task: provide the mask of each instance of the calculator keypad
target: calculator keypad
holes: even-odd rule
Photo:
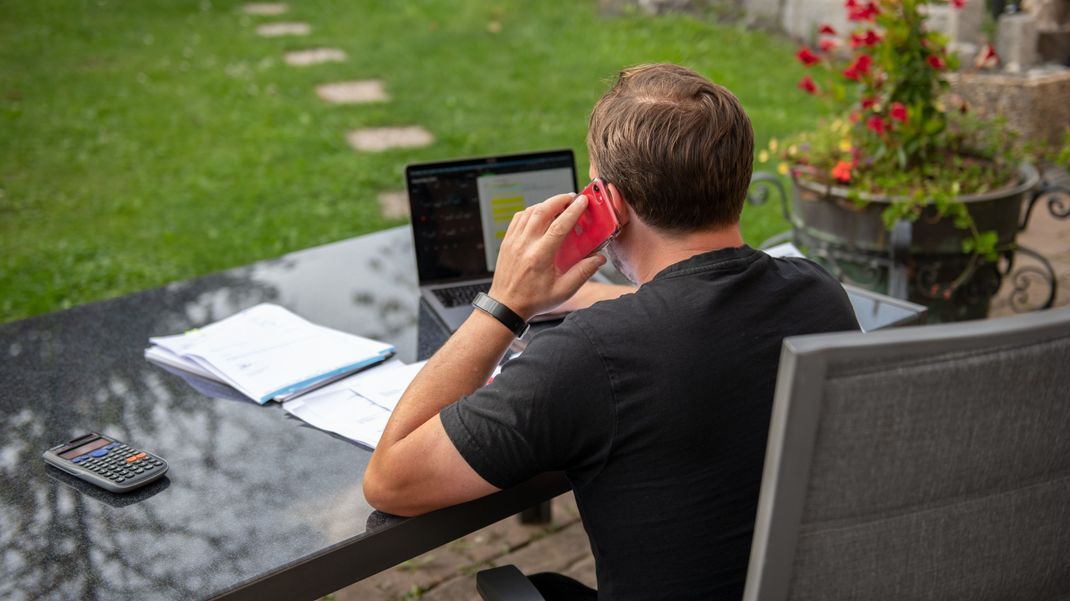
[[[121,483],[143,476],[148,476],[163,468],[163,461],[147,453],[130,447],[124,444],[114,442],[89,453],[73,458],[72,462],[116,483]]]

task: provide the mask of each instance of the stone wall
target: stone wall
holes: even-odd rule
[[[1062,143],[1064,133],[1070,125],[1070,69],[1050,67],[1036,69],[1020,74],[992,73],[964,73],[950,74],[951,90],[965,99],[973,109],[984,115],[1006,117],[1008,126],[1027,138],[1055,145]]]

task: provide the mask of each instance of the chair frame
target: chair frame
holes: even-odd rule
[[[828,368],[839,360],[879,359],[891,355],[936,354],[975,350],[982,341],[986,347],[1016,346],[1070,336],[1070,307],[1000,319],[933,326],[903,328],[866,333],[823,334],[792,337],[785,340],[781,353],[755,529],[743,601],[781,601],[788,598],[796,549]]]

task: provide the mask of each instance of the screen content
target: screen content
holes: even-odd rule
[[[59,457],[66,459],[70,459],[92,451],[109,444],[108,440],[101,438],[99,438],[69,451],[62,453]]]
[[[414,242],[421,281],[490,277],[495,265],[502,238],[514,213],[557,194],[575,191],[575,172],[571,153],[559,152],[534,156],[412,167],[408,174],[408,191],[411,199]]]
[[[482,224],[482,232],[487,270],[493,272],[502,240],[514,214],[557,194],[574,190],[572,168],[566,168],[495,175],[485,175],[477,178],[477,184]]]

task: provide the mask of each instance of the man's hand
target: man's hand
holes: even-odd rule
[[[504,304],[526,320],[539,313],[556,307],[574,294],[584,282],[590,279],[606,259],[598,254],[585,258],[564,273],[559,273],[555,266],[554,257],[568,233],[573,229],[588,204],[584,195],[560,194],[515,214],[508,228],[499,252],[493,282],[489,293],[492,298]]]
[[[482,387],[514,336],[493,317],[475,310],[411,383],[393,412],[364,474],[364,496],[375,508],[400,515],[414,515],[488,494],[498,490],[472,469],[450,440],[438,415],[442,407]],[[554,197],[515,215],[504,238],[490,295],[526,319],[569,298],[605,261],[601,256],[588,257],[563,274],[557,272],[554,262],[555,253],[586,207],[586,199],[569,194]]]

